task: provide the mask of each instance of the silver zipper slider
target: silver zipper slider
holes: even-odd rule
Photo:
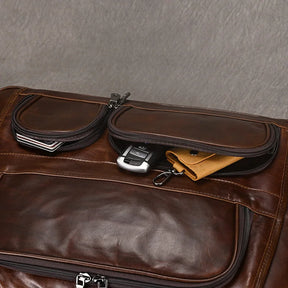
[[[128,98],[131,94],[129,91],[122,96],[120,94],[116,93],[112,93],[110,97],[110,100],[107,106],[108,106],[109,109],[116,109],[118,108],[127,101]]]
[[[96,276],[92,278],[92,282],[95,284],[97,284],[97,288],[108,288],[108,280],[104,277],[106,276],[97,275],[99,276]]]
[[[128,97],[132,94],[130,92],[126,92],[120,99],[118,103],[119,106],[125,103],[126,102],[127,102]]]
[[[92,277],[87,273],[79,273],[76,277],[76,288],[84,288],[86,285],[87,284],[91,282],[92,281]]]
[[[101,275],[93,276],[93,278],[90,274],[86,273],[79,273],[76,277],[76,288],[85,288],[86,286],[86,284],[96,284],[97,286],[97,288],[108,288],[108,280],[105,278],[106,277]]]

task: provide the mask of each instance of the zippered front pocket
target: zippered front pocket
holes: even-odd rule
[[[34,175],[4,175],[1,184],[0,203],[0,225],[2,233],[0,240],[0,265],[23,272],[73,281],[79,273],[88,273],[93,276],[104,275],[113,288],[133,287],[162,288],[211,288],[222,287],[237,275],[246,253],[252,220],[249,208],[209,198],[150,188],[141,185],[129,184],[119,181],[115,182]],[[15,201],[15,195],[21,195],[21,201]]]
[[[128,145],[132,143],[140,143],[161,146],[166,150],[172,147],[178,147],[187,148],[193,150],[240,157],[245,158],[214,174],[215,175],[240,175],[254,173],[266,168],[273,160],[277,153],[280,135],[280,129],[274,125],[267,122],[261,122],[245,115],[237,115],[206,110],[199,110],[191,108],[185,108],[184,110],[164,106],[154,108],[147,105],[137,106],[132,105],[120,108],[111,115],[108,122],[111,144],[119,154],[123,152]],[[168,162],[162,161],[157,168],[171,167]]]
[[[115,108],[122,103],[123,98],[118,94],[112,94],[110,102],[106,103],[83,101],[76,99],[63,99],[55,97],[47,97],[32,94],[24,97],[14,109],[12,117],[12,131],[15,138],[19,143],[29,147],[36,148],[49,152],[74,150],[82,148],[91,144],[97,140],[102,134],[106,126],[108,117]]]

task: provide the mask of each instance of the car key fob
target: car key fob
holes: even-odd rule
[[[158,149],[153,150],[143,145],[139,145],[135,146],[134,145],[130,145],[124,152],[124,153],[117,158],[117,165],[123,169],[133,172],[140,173],[147,173],[151,168],[155,162],[159,159],[161,155],[161,151]]]

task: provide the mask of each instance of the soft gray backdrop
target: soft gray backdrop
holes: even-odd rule
[[[122,92],[131,91],[134,99],[234,110],[283,118],[288,118],[287,80],[288,76],[288,0],[86,0],[0,0],[0,86],[17,85],[77,92],[95,95],[107,96],[114,91]]]

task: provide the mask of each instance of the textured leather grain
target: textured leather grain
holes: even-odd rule
[[[97,142],[83,149],[51,155],[21,146],[14,139],[10,128],[12,111],[16,104],[31,93],[45,97],[57,97],[66,101],[73,98],[82,103],[107,103],[108,99],[59,92],[10,87],[0,91],[1,110],[0,115],[0,224],[1,229],[0,248],[0,258],[6,260],[32,259],[35,264],[42,264],[50,261],[56,267],[60,268],[70,263],[76,268],[85,266],[90,272],[97,268],[112,273],[135,275],[141,279],[149,276],[156,283],[163,281],[185,281],[189,284],[194,279],[212,278],[226,271],[233,261],[239,243],[239,207],[248,207],[253,214],[248,247],[243,261],[236,274],[224,287],[288,287],[288,281],[284,276],[287,269],[287,219],[287,169],[288,121],[226,112],[171,106],[168,111],[166,106],[129,100],[124,109],[136,107],[145,112],[149,109],[155,114],[167,113],[176,126],[158,126],[160,130],[165,129],[165,134],[178,141],[182,134],[189,139],[193,131],[187,128],[180,132],[182,115],[191,113],[201,127],[200,118],[205,122],[204,114],[217,118],[214,131],[209,128],[214,142],[219,146],[231,145],[240,151],[248,148],[259,150],[269,142],[269,128],[272,123],[280,130],[281,136],[277,155],[273,162],[263,171],[246,176],[208,177],[196,183],[181,177],[175,177],[164,187],[155,187],[151,180],[160,172],[156,169],[143,176],[120,170],[116,164],[117,154],[109,143],[107,130]],[[0,271],[0,287],[64,287],[75,287],[72,282],[30,275],[19,271],[11,271],[3,267]],[[122,127],[129,127],[133,124],[137,132],[140,121],[136,114],[129,121],[119,117]],[[154,129],[153,133],[161,134],[154,117],[145,117],[148,129]],[[237,126],[241,131],[241,138],[245,138],[241,143],[237,143]],[[235,127],[225,134],[220,127]],[[208,134],[204,130],[201,142]],[[34,110],[33,117],[38,115]]]

